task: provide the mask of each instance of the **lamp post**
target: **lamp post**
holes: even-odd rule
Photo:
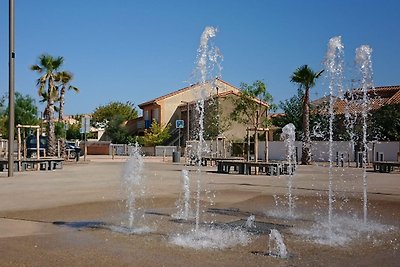
[[[15,110],[14,101],[14,83],[15,85],[14,76],[14,68],[15,70],[14,63],[15,56],[14,39],[14,0],[9,0],[9,129],[8,134],[9,132],[8,143],[8,177],[12,177],[14,168],[14,128],[15,114],[14,108]]]

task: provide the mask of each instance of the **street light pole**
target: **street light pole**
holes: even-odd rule
[[[14,66],[15,53],[14,46],[14,0],[9,0],[9,128],[8,135],[9,133],[8,142],[8,177],[12,177],[14,169],[14,128],[15,114],[14,108],[15,110],[14,101],[14,86],[15,82],[14,71],[15,67]]]

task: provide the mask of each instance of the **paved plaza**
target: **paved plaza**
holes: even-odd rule
[[[144,158],[145,195],[138,200],[147,212],[148,224],[155,230],[147,234],[128,235],[111,231],[104,228],[66,227],[74,222],[98,222],[117,225],[126,219],[125,197],[121,183],[123,170],[126,165],[127,157],[89,156],[87,162],[67,163],[62,170],[18,172],[10,179],[5,171],[0,177],[0,266],[220,266],[385,266],[395,266],[400,258],[400,173],[375,173],[368,170],[368,220],[388,226],[388,231],[361,236],[346,245],[336,246],[316,244],[290,230],[310,226],[318,215],[323,218],[327,215],[328,169],[323,163],[310,166],[299,166],[293,179],[294,212],[300,215],[298,219],[276,218],[269,211],[285,209],[288,176],[280,176],[221,174],[216,173],[216,167],[203,167],[200,174],[196,167],[172,162],[168,159],[164,162],[162,158]],[[197,179],[201,179],[201,186],[214,192],[212,199],[202,194],[201,204],[206,210],[231,211],[231,214],[217,214],[214,220],[223,223],[246,219],[249,214],[255,214],[257,222],[289,226],[281,232],[292,257],[288,259],[279,259],[262,255],[267,250],[268,234],[255,235],[247,246],[237,246],[225,249],[193,249],[174,245],[167,241],[172,233],[179,233],[190,226],[172,221],[170,216],[176,211],[175,202],[181,195],[181,169],[188,169],[191,180],[191,187],[194,192]],[[355,218],[362,218],[362,170],[354,168],[336,168],[332,170],[335,199],[334,214],[347,214]],[[207,211],[205,217],[210,216]]]

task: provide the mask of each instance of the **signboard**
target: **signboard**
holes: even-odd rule
[[[83,133],[89,133],[90,131],[90,118],[88,117],[82,117],[81,124],[80,132]]]
[[[176,120],[176,128],[183,129],[184,127],[184,120]]]

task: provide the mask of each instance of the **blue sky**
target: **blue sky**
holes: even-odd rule
[[[222,79],[236,86],[242,82],[251,83],[256,80],[264,80],[276,103],[296,95],[296,85],[290,83],[289,77],[297,67],[307,64],[316,71],[322,69],[328,41],[332,37],[341,35],[345,49],[346,73],[345,82],[355,79],[354,62],[355,49],[365,43],[373,48],[374,84],[378,86],[400,84],[400,24],[398,18],[400,11],[400,2],[393,0],[379,1],[339,0],[335,1],[243,0],[205,0],[199,1],[165,0],[83,0],[56,1],[52,0],[16,0],[16,90],[24,94],[28,94],[38,99],[36,84],[37,74],[29,70],[29,66],[36,63],[39,55],[45,53],[65,58],[64,69],[75,73],[73,84],[82,90],[78,95],[71,91],[67,96],[66,114],[90,113],[97,107],[113,101],[132,101],[135,105],[187,86],[194,67],[200,36],[206,26],[216,26],[219,31],[214,43],[224,55]],[[0,1],[0,88],[0,96],[8,92],[8,1]],[[321,79],[312,94],[313,98],[323,96],[327,89],[327,83]]]

